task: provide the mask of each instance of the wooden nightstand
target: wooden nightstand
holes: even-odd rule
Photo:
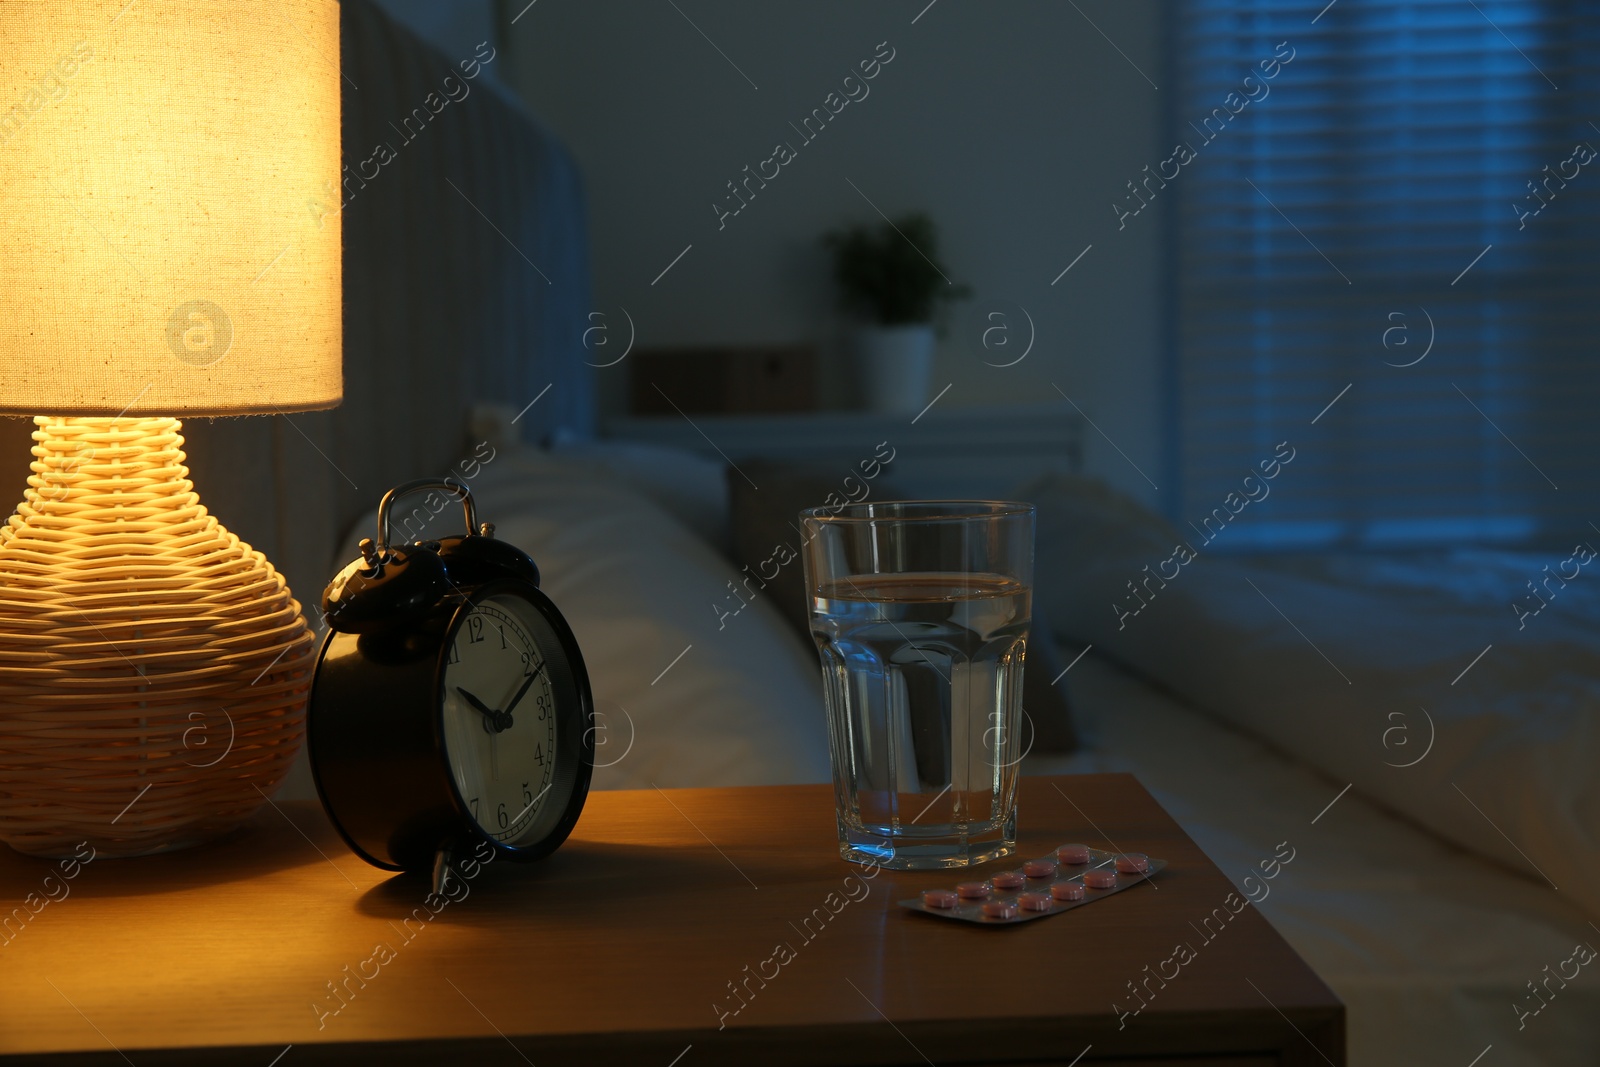
[[[0,943],[0,1063],[105,1064],[508,1064],[630,1064],[689,1067],[729,1064],[1134,1064],[1344,1064],[1344,1007],[1253,908],[1206,925],[1234,887],[1135,780],[1126,774],[1023,779],[1020,857],[1042,855],[1069,839],[1098,846],[1143,851],[1171,862],[1159,879],[1072,913],[1000,930],[909,914],[894,902],[959,875],[883,873],[863,883],[836,857],[831,789],[823,786],[594,793],[573,839],[544,865],[518,870],[492,863],[433,915],[422,880],[389,877],[349,855],[315,805],[267,808],[233,838],[207,849],[136,860],[95,859],[68,882],[47,883],[59,899],[32,910],[56,865],[7,853],[0,857],[0,900],[10,918]],[[1196,955],[1121,1026],[1112,1006],[1134,1007],[1127,983],[1141,983],[1183,941]],[[792,959],[772,964],[777,945],[789,945]]]

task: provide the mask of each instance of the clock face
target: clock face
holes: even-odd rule
[[[503,843],[516,845],[534,826],[547,801],[563,802],[549,795],[555,775],[557,733],[555,699],[544,651],[535,643],[535,608],[520,596],[498,595],[481,600],[463,617],[448,651],[444,676],[443,734],[450,770],[462,800],[484,834]]]

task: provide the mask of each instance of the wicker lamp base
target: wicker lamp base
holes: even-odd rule
[[[23,502],[0,533],[0,840],[27,854],[64,857],[87,840],[99,855],[130,856],[186,847],[223,834],[252,814],[283,778],[300,748],[314,638],[283,580],[264,557],[224,529],[201,505],[188,476],[179,421],[165,418],[36,418],[32,471]]]

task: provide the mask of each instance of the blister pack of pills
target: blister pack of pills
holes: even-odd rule
[[[1020,868],[999,872],[986,880],[961,882],[953,889],[928,889],[915,898],[900,901],[899,906],[938,917],[992,925],[1002,925],[1042,918],[1095,902],[1151,878],[1165,868],[1166,862],[1140,853],[1113,853],[1077,844],[1065,844],[1049,856],[1025,862]]]

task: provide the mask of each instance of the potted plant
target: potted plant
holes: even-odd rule
[[[855,226],[827,233],[823,241],[832,251],[834,276],[844,310],[859,321],[850,336],[850,348],[858,366],[868,408],[880,411],[919,411],[927,403],[937,328],[945,305],[970,294],[967,286],[954,284],[936,264],[938,240],[935,222],[925,213],[914,213],[874,226]]]

